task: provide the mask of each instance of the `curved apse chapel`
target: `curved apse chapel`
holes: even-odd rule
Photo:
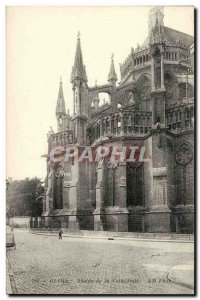
[[[149,32],[143,44],[134,49],[120,66],[121,80],[118,86],[113,55],[111,61],[107,84],[89,87],[81,49],[80,35],[78,36],[74,63],[71,75],[74,108],[73,115],[66,111],[62,85],[60,81],[56,112],[58,128],[56,133],[48,132],[48,152],[57,145],[76,144],[80,146],[90,145],[94,151],[100,145],[119,148],[123,146],[143,145],[151,158],[149,163],[137,162],[123,162],[113,163],[107,160],[99,162],[77,161],[54,164],[47,158],[47,173],[43,203],[42,226],[93,230],[145,232],[166,232],[193,233],[194,195],[194,156],[193,152],[194,136],[194,50],[194,37],[164,26],[164,13],[160,7],[150,9],[148,22]],[[100,101],[104,96],[105,100]]]

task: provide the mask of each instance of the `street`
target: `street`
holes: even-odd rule
[[[16,250],[7,250],[7,256],[10,270],[13,272],[12,288],[14,286],[13,293],[22,294],[193,294],[193,290],[175,283],[168,279],[169,272],[172,267],[178,265],[187,265],[193,263],[193,243],[167,242],[155,241],[117,240],[65,237],[59,241],[57,236],[51,236],[32,234],[27,231],[14,230],[16,245]]]

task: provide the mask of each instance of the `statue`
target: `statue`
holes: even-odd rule
[[[69,133],[68,139],[70,144],[74,143],[73,142],[73,138],[72,133]]]
[[[128,97],[128,103],[131,103],[129,104],[134,103],[134,97],[132,92],[129,92]]]
[[[53,136],[54,132],[51,126],[50,129],[47,134],[47,140],[48,138],[48,141],[51,136],[52,134]]]

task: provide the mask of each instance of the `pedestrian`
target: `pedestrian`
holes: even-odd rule
[[[59,239],[62,239],[62,235],[63,233],[61,229],[59,232]]]

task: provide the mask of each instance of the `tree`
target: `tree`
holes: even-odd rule
[[[39,178],[35,177],[31,179],[25,177],[25,180],[15,180],[11,182],[10,181],[9,187],[7,191],[6,197],[7,201],[7,215],[8,217],[19,216],[41,216],[42,212],[42,202],[44,190],[43,183]]]

